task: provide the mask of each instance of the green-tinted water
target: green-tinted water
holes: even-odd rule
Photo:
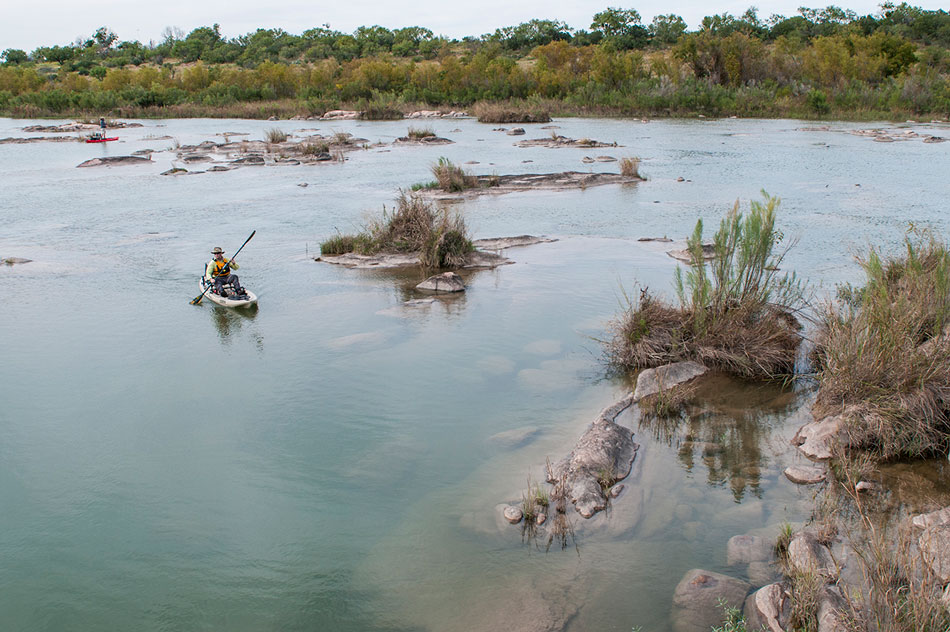
[[[9,630],[451,630],[498,629],[500,621],[546,621],[569,630],[666,630],[672,590],[685,571],[697,567],[743,575],[724,563],[728,537],[807,516],[810,496],[781,478],[803,401],[780,389],[714,381],[688,422],[677,428],[639,427],[635,410],[623,414],[642,446],[631,481],[607,517],[577,524],[577,549],[544,551],[522,541],[518,528],[497,526],[495,505],[520,498],[528,477],[541,480],[545,458],[561,459],[600,409],[622,396],[628,385],[605,378],[597,339],[635,281],[668,292],[674,263],[657,244],[638,244],[637,236],[686,235],[699,215],[712,227],[736,198],[747,200],[763,188],[783,198],[781,224],[787,236],[801,238],[788,264],[824,287],[856,276],[849,252],[871,242],[897,245],[908,220],[946,230],[945,186],[950,144],[877,143],[839,131],[808,132],[792,121],[631,122],[579,120],[558,121],[563,135],[619,142],[624,147],[595,154],[640,155],[646,184],[483,198],[457,205],[478,238],[529,233],[560,237],[558,242],[507,251],[516,264],[469,274],[467,294],[426,306],[404,307],[419,273],[355,272],[311,261],[321,238],[359,226],[363,213],[391,203],[397,188],[431,179],[427,168],[442,154],[482,174],[590,169],[579,160],[593,151],[515,148],[511,138],[470,120],[433,122],[437,132],[458,142],[446,147],[387,147],[351,154],[346,164],[253,168],[172,178],[157,175],[172,166],[172,154],[158,153],[153,165],[75,170],[86,158],[172,145],[146,137],[170,134],[183,144],[218,138],[216,132],[317,127],[386,142],[405,133],[407,123],[313,123],[201,120],[150,122],[107,147],[67,144],[1,145],[0,255],[34,258],[31,264],[0,268],[0,625]],[[212,245],[233,251],[254,228],[259,233],[240,256],[242,281],[260,295],[261,309],[250,315],[188,303]],[[507,451],[489,437],[523,426],[539,428],[535,441]],[[27,121],[0,120],[0,136],[22,136]],[[707,455],[689,439],[721,446]]]

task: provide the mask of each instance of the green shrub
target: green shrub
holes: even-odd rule
[[[608,363],[621,370],[633,370],[690,359],[745,377],[756,378],[774,378],[793,373],[796,352],[801,341],[798,322],[794,315],[802,301],[803,287],[794,274],[779,275],[779,267],[787,251],[774,252],[782,237],[775,227],[775,213],[779,200],[766,195],[764,203],[752,202],[748,216],[743,218],[737,203],[722,221],[712,243],[713,258],[707,265],[702,240],[703,227],[700,219],[687,243],[692,262],[685,275],[678,266],[674,275],[680,306],[667,305],[642,289],[638,305],[629,302],[623,314],[611,324],[612,338],[605,344]]]

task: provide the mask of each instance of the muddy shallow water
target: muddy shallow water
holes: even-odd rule
[[[466,295],[409,306],[420,272],[348,270],[311,261],[322,238],[359,227],[365,214],[391,204],[397,188],[432,179],[428,166],[443,155],[479,174],[539,173],[583,169],[615,171],[615,163],[584,165],[585,149],[517,148],[511,137],[471,120],[432,121],[432,128],[456,144],[438,147],[389,146],[408,122],[147,121],[105,147],[61,142],[1,146],[0,257],[27,257],[34,262],[1,268],[0,393],[0,619],[5,629],[496,630],[502,621],[570,630],[668,630],[672,589],[695,566],[743,577],[746,569],[726,566],[725,544],[732,535],[770,530],[808,517],[812,491],[786,482],[781,469],[800,460],[787,445],[803,417],[809,394],[711,377],[687,420],[642,426],[635,408],[617,419],[633,428],[641,448],[626,489],[606,514],[576,526],[576,548],[545,550],[498,523],[495,505],[519,499],[528,482],[542,480],[545,459],[559,460],[602,408],[623,396],[630,385],[605,375],[597,340],[635,281],[667,293],[676,262],[665,254],[668,244],[635,241],[644,236],[684,237],[700,215],[712,228],[737,197],[745,203],[763,188],[784,199],[779,223],[787,236],[800,240],[787,265],[825,289],[858,276],[850,255],[870,242],[897,246],[909,221],[948,232],[944,179],[950,165],[950,144],[880,143],[847,132],[868,125],[832,124],[829,131],[801,131],[796,121],[612,121],[556,120],[564,136],[619,142],[610,154],[640,156],[647,182],[577,191],[515,193],[457,203],[477,238],[527,234],[555,236],[560,241],[504,251],[516,264],[466,274]],[[270,127],[346,132],[388,145],[349,153],[344,163],[255,167],[178,177],[158,176],[177,164],[173,144],[196,144],[230,131],[259,140]],[[188,304],[211,246],[234,250],[255,228],[258,233],[239,258],[241,279],[260,296],[260,309],[250,314]],[[123,155],[155,148],[152,164],[76,169],[87,158]],[[521,428],[538,429],[529,442],[512,447],[490,439],[494,434]],[[0,137],[26,136],[20,128],[38,121],[0,120]],[[900,126],[937,134],[950,132],[934,125]],[[528,125],[528,139],[549,133]]]

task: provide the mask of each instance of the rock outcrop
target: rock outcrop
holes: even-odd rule
[[[442,292],[447,293],[462,292],[466,289],[464,283],[459,275],[454,272],[447,272],[440,274],[431,276],[416,286],[416,289],[435,292]]]
[[[564,481],[568,497],[582,517],[589,518],[607,506],[607,490],[617,481],[624,479],[629,474],[639,446],[633,440],[633,431],[604,419],[599,419],[588,427],[568,457],[550,469],[548,481],[553,484]]]
[[[700,569],[693,569],[686,574],[676,587],[673,599],[672,626],[673,632],[706,632],[722,623],[722,609],[719,602],[725,602],[729,607],[741,608],[752,586],[746,582],[717,573]]]
[[[790,605],[786,587],[780,583],[773,583],[760,588],[746,599],[743,610],[747,630],[758,630],[763,629],[769,632],[786,632],[789,621]]]
[[[114,156],[100,157],[87,160],[76,166],[79,168],[83,168],[105,166],[121,166],[139,164],[154,164],[149,158],[129,155],[130,156]]]
[[[830,459],[835,448],[839,446],[846,447],[847,443],[846,421],[850,414],[849,410],[841,414],[813,421],[801,427],[792,440],[793,445],[798,446],[799,450],[811,459],[820,460]]]

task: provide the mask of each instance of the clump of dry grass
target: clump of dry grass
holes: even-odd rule
[[[814,409],[818,417],[847,410],[851,445],[874,448],[882,457],[917,456],[947,449],[950,438],[950,249],[928,232],[905,239],[905,251],[901,257],[886,258],[873,247],[868,256],[860,261],[867,279],[863,287],[856,289],[849,286],[839,289],[839,302],[826,306],[820,322],[815,355],[821,385]]]
[[[723,221],[714,238],[715,258],[707,265],[703,257],[702,220],[698,221],[694,233],[687,242],[693,263],[685,274],[677,267],[675,278],[680,305],[676,306],[662,302],[643,288],[637,306],[628,299],[626,309],[610,326],[612,336],[605,344],[605,354],[609,364],[620,371],[635,370],[683,360],[695,360],[743,377],[772,379],[792,373],[800,340],[798,320],[793,315],[802,300],[803,287],[793,274],[779,276],[778,269],[787,249],[776,254],[773,250],[782,237],[775,228],[775,213],[779,199],[766,196],[764,203],[752,201],[749,215],[743,218],[737,203]]]
[[[436,135],[434,131],[431,127],[423,127],[419,128],[413,127],[409,127],[407,133],[408,138],[418,140],[429,137],[435,137]]]
[[[624,157],[620,159],[619,163],[621,175],[628,177],[633,177],[642,178],[641,174],[639,173],[640,157]]]
[[[551,122],[550,113],[538,106],[513,102],[504,103],[492,102],[479,102],[474,105],[473,110],[478,122],[489,123],[536,123]]]
[[[288,137],[287,133],[277,128],[271,128],[265,131],[265,137],[268,143],[276,144],[285,142]]]
[[[477,186],[477,179],[444,157],[439,157],[438,162],[431,166],[431,171],[437,182],[440,189],[447,192],[460,192]]]

